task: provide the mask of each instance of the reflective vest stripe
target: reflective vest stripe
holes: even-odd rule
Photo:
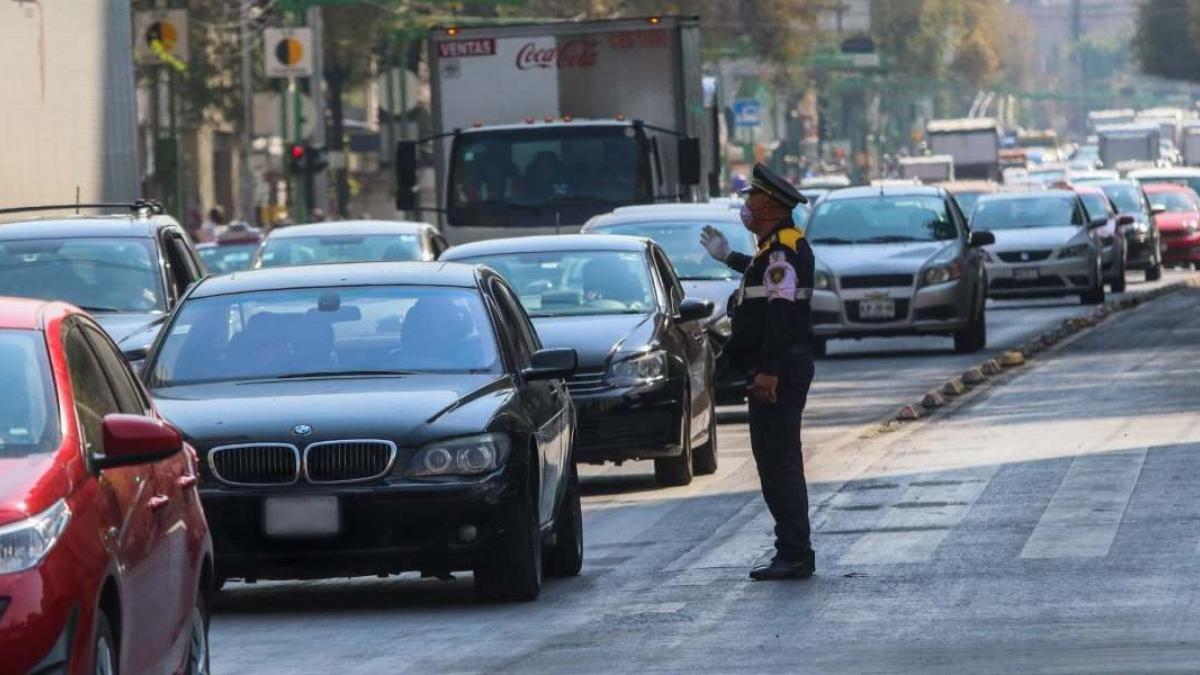
[[[741,296],[740,300],[761,299],[766,297],[766,286],[752,286],[746,287],[741,290]],[[812,299],[813,289],[809,288],[798,288],[795,293],[795,299],[807,301]]]

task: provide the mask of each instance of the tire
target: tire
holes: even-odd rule
[[[1162,276],[1162,266],[1161,262],[1157,262],[1145,271],[1145,280],[1148,282],[1152,282],[1159,281]]]
[[[543,563],[546,577],[570,577],[579,575],[583,565],[584,551],[581,494],[577,469],[573,466],[570,471],[567,488],[556,514],[555,523],[555,545],[546,550]]]
[[[821,337],[814,337],[812,341],[812,349],[814,357],[819,358],[824,358],[827,354],[828,339]]]
[[[210,675],[209,624],[209,614],[203,588],[197,590],[195,605],[192,612],[190,641],[185,673],[189,675]]]
[[[1110,290],[1114,293],[1122,293],[1126,291],[1126,281],[1127,263],[1123,256],[1122,258],[1118,263],[1119,267],[1118,273],[1110,283]]]
[[[719,461],[718,454],[718,443],[715,402],[711,407],[708,425],[708,441],[693,452],[693,471],[695,475],[710,475],[716,473]]]
[[[119,671],[119,648],[114,635],[110,621],[103,609],[98,609],[97,612],[92,651],[93,657],[93,672],[97,675],[117,675]]]
[[[985,301],[980,304],[975,317],[970,326],[960,331],[956,331],[953,336],[955,353],[966,354],[979,352],[987,346],[986,310]]]
[[[1105,300],[1105,293],[1103,283],[1101,283],[1098,287],[1080,295],[1080,303],[1086,305],[1095,305],[1102,304]]]
[[[543,577],[543,558],[542,541],[537,508],[537,483],[531,479],[528,492],[519,509],[512,527],[501,533],[502,540],[491,554],[487,562],[474,569],[474,585],[477,595],[485,600],[502,602],[519,601],[525,602],[535,600],[540,593]]]
[[[665,487],[676,486],[685,486],[691,483],[693,478],[693,468],[691,434],[691,424],[690,405],[684,404],[682,412],[683,422],[680,436],[682,449],[678,456],[655,459],[654,464],[655,477],[658,484]],[[690,394],[685,391],[685,395],[690,402]]]

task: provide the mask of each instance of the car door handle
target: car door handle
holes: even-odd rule
[[[170,499],[167,495],[155,495],[149,499],[148,504],[149,508],[153,511],[158,511],[164,507],[169,503]]]
[[[182,489],[190,488],[196,485],[198,479],[193,475],[182,475],[177,481],[177,485]]]

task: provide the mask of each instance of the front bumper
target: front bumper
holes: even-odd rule
[[[72,653],[79,654],[76,643],[81,605],[79,601],[84,591],[50,587],[73,584],[69,579],[52,579],[46,574],[47,570],[40,566],[16,574],[0,575],[0,672],[51,674],[67,673]]]
[[[474,568],[494,547],[495,543],[514,527],[524,527],[522,506],[525,465],[510,466],[488,477],[469,483],[417,483],[406,481],[370,486],[327,486],[305,485],[282,488],[226,488],[206,485],[200,493],[213,538],[218,575],[227,578],[273,579],[303,579],[390,574],[416,570],[430,575]],[[264,499],[285,496],[336,496],[339,504],[341,531],[327,538],[293,539],[272,538],[264,532]],[[463,526],[474,526],[475,536],[465,540],[460,533]]]
[[[988,295],[993,298],[1012,298],[1049,297],[1080,294],[1093,290],[1098,284],[1096,260],[1092,257],[1053,259],[1027,263],[990,262],[986,263],[989,282]]]
[[[578,424],[575,442],[576,461],[587,463],[661,458],[678,456],[682,452],[681,433],[686,385],[681,379],[669,379],[659,384],[645,387],[611,388],[601,384],[586,386],[580,381],[568,383],[577,411]]]
[[[1200,262],[1200,232],[1188,232],[1184,230],[1162,232],[1162,261],[1167,264],[1190,263]]]
[[[819,290],[814,292],[812,302],[813,335],[820,338],[852,338],[912,335],[949,334],[967,327],[971,319],[971,285],[966,278],[914,290],[911,286],[890,288]],[[895,309],[893,318],[864,318],[862,314],[863,301],[891,300]]]

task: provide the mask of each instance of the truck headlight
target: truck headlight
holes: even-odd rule
[[[1058,257],[1061,258],[1076,258],[1086,256],[1090,250],[1090,244],[1082,243],[1065,247],[1060,250]]]
[[[40,513],[25,519],[0,528],[0,574],[5,574],[23,571],[35,566],[47,555],[67,526],[71,513],[64,500],[60,500],[53,505]]]
[[[649,384],[665,379],[667,372],[667,358],[664,351],[654,351],[615,361],[609,366],[606,378],[609,384],[615,387],[628,387]]]
[[[818,270],[814,272],[814,290],[832,290],[832,281],[831,277],[828,273]]]
[[[928,286],[941,284],[956,280],[962,277],[963,265],[960,260],[955,260],[949,263],[934,265],[924,270],[921,275],[921,286]]]
[[[503,466],[509,454],[510,440],[506,434],[490,433],[435,442],[420,449],[409,461],[403,476],[410,478],[426,478],[452,476],[475,476],[489,473]]]

